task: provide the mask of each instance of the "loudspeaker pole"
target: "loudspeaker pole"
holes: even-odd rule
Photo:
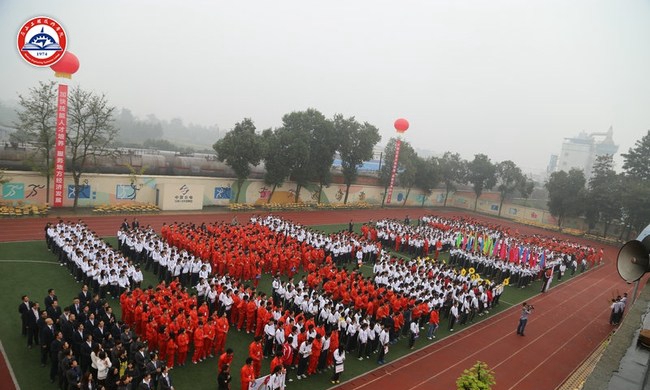
[[[634,304],[637,298],[637,293],[640,282],[640,280],[636,280],[638,281],[634,282],[634,287],[632,300],[632,304]]]

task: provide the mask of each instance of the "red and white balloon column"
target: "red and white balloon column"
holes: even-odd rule
[[[68,85],[60,83],[58,87],[55,141],[54,168],[54,188],[53,207],[62,207],[65,191],[64,183],[66,148],[67,124],[68,90]],[[73,74],[79,69],[79,60],[75,55],[68,51],[66,51],[62,58],[49,68],[55,71],[55,76],[65,78],[71,79]]]
[[[403,118],[399,118],[394,122],[394,126],[398,134],[395,149],[395,153],[388,190],[387,195],[386,204],[390,204],[393,190],[395,177],[397,172],[401,142],[401,135],[407,131],[409,127],[409,122]]]

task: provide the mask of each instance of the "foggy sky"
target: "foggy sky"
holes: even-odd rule
[[[283,113],[314,107],[329,117],[338,112],[379,126],[383,145],[394,135],[393,120],[402,116],[412,124],[405,138],[415,146],[440,153],[451,150],[470,160],[475,153],[486,153],[494,162],[512,159],[528,173],[544,170],[552,153],[558,154],[564,137],[576,136],[580,131],[603,132],[612,124],[619,153],[626,151],[650,129],[650,2],[641,0],[481,1],[389,1],[365,0],[345,1],[269,0],[229,1],[58,1],[0,0],[0,100],[13,100],[41,80],[54,79],[52,70],[32,67],[21,59],[15,45],[19,27],[31,17],[44,15],[57,19],[67,30],[70,50],[78,56],[82,65],[70,84],[105,93],[113,106],[130,108],[142,120],[150,112],[163,119],[179,117],[188,122],[228,129],[245,117],[251,117],[259,129],[280,126]]]

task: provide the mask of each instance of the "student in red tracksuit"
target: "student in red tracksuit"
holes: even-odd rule
[[[261,337],[255,337],[253,342],[249,346],[249,356],[253,361],[253,366],[255,377],[259,377],[261,373],[261,362],[263,354],[263,348],[261,342]]]
[[[253,332],[256,323],[255,318],[256,313],[257,309],[257,305],[254,299],[250,299],[248,303],[246,305],[246,333],[250,333]]]
[[[177,338],[178,352],[178,361],[180,366],[184,366],[187,356],[189,348],[189,338],[186,333],[184,329],[181,329]]]
[[[178,346],[175,341],[175,338],[173,333],[172,332],[169,336],[169,340],[167,341],[166,350],[166,358],[167,366],[171,368],[173,368],[175,363],[175,360],[174,360],[176,352],[178,348]]]
[[[221,317],[216,320],[216,324],[215,328],[216,332],[215,338],[214,351],[217,355],[223,352],[225,347],[226,339],[227,334],[230,326],[228,321],[227,314],[224,312]]]
[[[203,350],[204,342],[204,335],[203,326],[202,322],[198,322],[200,323],[194,332],[193,340],[194,338],[194,353],[191,361],[195,364],[203,360],[201,356]]]
[[[255,375],[253,365],[253,359],[249,357],[246,361],[245,365],[241,369],[240,373],[241,389],[244,390],[249,390],[250,383],[254,381],[256,376]]]

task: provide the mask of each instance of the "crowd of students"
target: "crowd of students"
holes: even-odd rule
[[[114,300],[128,288],[132,288],[140,285],[143,279],[142,271],[127,257],[112,248],[103,241],[80,220],[76,223],[59,221],[56,225],[48,223],[46,227],[46,241],[48,249],[58,257],[60,265],[68,268],[76,281],[90,286],[93,292],[97,294],[103,299],[110,295]]]
[[[415,226],[395,220],[380,220],[375,225],[378,238],[386,245],[395,250],[423,256],[431,255],[437,260],[440,251],[450,249],[450,263],[456,267],[468,269],[473,268],[490,279],[496,279],[500,284],[505,278],[520,287],[525,287],[534,280],[543,276],[542,270],[549,267],[554,268],[560,278],[561,265],[571,268],[574,273],[580,263],[581,271],[602,261],[603,251],[569,241],[540,235],[521,235],[516,231],[493,224],[488,224],[469,218],[444,218],[436,216],[424,216],[418,220]]]
[[[24,295],[18,309],[21,316],[23,334],[27,339],[28,349],[37,346],[40,350],[41,367],[50,366],[49,377],[51,383],[56,383],[61,390],[81,389],[86,390],[102,389],[109,390],[140,390],[151,389],[166,390],[173,389],[169,369],[129,325],[117,319],[110,304],[105,298],[109,295],[115,297],[140,283],[142,279],[131,262],[102,241],[80,221],[73,223],[60,221],[56,225],[48,224],[46,231],[47,246],[59,259],[61,266],[67,267],[78,282],[84,282],[78,295],[67,305],[60,305],[55,289],[49,289],[41,307],[40,303]],[[103,280],[103,273],[108,270],[109,275],[117,273],[126,275],[126,282],[114,284],[114,279]],[[91,287],[84,283],[89,282]]]
[[[140,239],[149,243],[146,253],[139,256],[146,263],[159,261],[168,253],[173,254],[167,261],[177,262],[174,257],[193,263],[206,264],[196,255],[201,254],[214,258],[208,265],[212,271],[208,278],[200,277],[196,287],[197,297],[189,296],[180,280],[193,280],[191,268],[184,279],[174,275],[172,284],[161,283],[154,294],[135,291],[124,299],[124,313],[134,313],[133,326],[146,334],[152,346],[162,336],[168,344],[169,322],[175,323],[172,332],[175,337],[182,328],[194,352],[193,361],[197,362],[209,355],[223,353],[223,344],[214,350],[215,343],[201,339],[211,339],[214,327],[219,319],[228,322],[225,326],[247,331],[259,339],[263,355],[270,357],[282,350],[286,363],[297,368],[296,375],[300,380],[335,363],[334,354],[339,344],[349,353],[354,351],[359,359],[369,358],[371,354],[378,353],[378,363],[383,363],[389,344],[397,341],[401,336],[408,337],[411,348],[421,328],[428,327],[427,336],[433,340],[440,318],[440,309],[445,318],[454,312],[453,298],[462,303],[459,319],[463,318],[464,302],[468,301],[467,312],[482,315],[493,302],[493,285],[464,283],[449,267],[434,270],[423,265],[418,273],[411,263],[401,263],[379,251],[381,247],[370,240],[372,228],[367,225],[362,238],[348,232],[327,235],[312,231],[292,222],[270,216],[251,218],[250,223],[243,226],[220,224],[195,226],[174,224],[163,228],[164,235],[170,242],[160,239],[151,231],[136,229],[123,230],[120,234],[120,241],[129,246],[126,251],[137,249],[132,243]],[[252,262],[251,257],[259,268],[258,272],[275,272],[271,297],[255,290],[256,286],[245,273],[236,272]],[[309,273],[296,283],[287,272],[288,281],[282,282],[279,275],[288,269],[273,265],[273,256],[295,259],[292,268],[302,267]],[[365,278],[362,273],[341,268],[337,264],[353,263],[356,258],[375,262],[376,278]],[[220,256],[220,244],[228,241],[228,251],[239,251],[244,255],[237,257]],[[274,252],[269,259],[267,250],[274,247],[281,242],[294,252]],[[185,355],[174,357],[166,350],[167,361],[185,362]],[[469,307],[473,298],[482,299],[475,311]],[[259,365],[259,353],[252,354],[254,371]],[[431,283],[424,286],[418,278],[426,274]],[[157,319],[162,313],[164,318],[162,326]],[[172,242],[187,247],[179,250]],[[227,259],[222,267],[217,266],[222,259]],[[195,337],[198,327],[203,337]],[[403,276],[412,271],[416,277]]]
[[[220,223],[163,225],[160,237],[150,228],[124,222],[118,233],[120,252],[114,251],[81,223],[47,226],[47,244],[77,279],[91,284],[99,303],[108,295],[120,298],[124,322],[112,322],[109,333],[122,339],[124,334],[139,340],[128,345],[125,363],[137,362],[140,345],[152,351],[151,361],[165,360],[163,371],[187,363],[189,353],[193,364],[219,354],[219,378],[230,378],[230,364],[221,361],[233,353],[225,349],[228,331],[233,328],[252,334],[253,340],[248,350],[250,361],[240,370],[242,389],[261,374],[261,359],[272,359],[271,373],[284,380],[287,367],[295,368],[297,380],[336,366],[331,382],[338,383],[346,352],[355,354],[361,361],[377,353],[377,363],[383,364],[390,345],[405,337],[412,349],[422,329],[427,329],[427,338],[433,340],[441,319],[448,320],[449,329],[472,322],[498,303],[506,279],[531,267],[533,255],[524,253],[515,260],[509,255],[502,257],[503,246],[528,242],[530,254],[539,249],[525,237],[518,239],[512,232],[492,226],[482,226],[471,220],[424,217],[415,226],[397,221],[384,220],[362,226],[360,236],[350,230],[327,235],[273,216],[254,216],[244,225]],[[592,256],[594,250],[553,240],[555,247],[547,252],[550,264],[560,249],[572,248]],[[139,267],[155,272],[160,283],[154,288],[141,289],[142,274]],[[274,275],[271,296],[256,290],[263,273]],[[373,262],[373,277],[364,277],[361,272],[343,267],[352,264],[357,266]],[[382,250],[382,245],[411,254],[412,260],[395,259]],[[439,252],[452,248],[451,265],[437,261]],[[296,281],[293,276],[302,268],[307,275]],[[477,269],[476,274],[458,271],[463,267]],[[537,245],[548,242],[546,238],[535,237]]]

